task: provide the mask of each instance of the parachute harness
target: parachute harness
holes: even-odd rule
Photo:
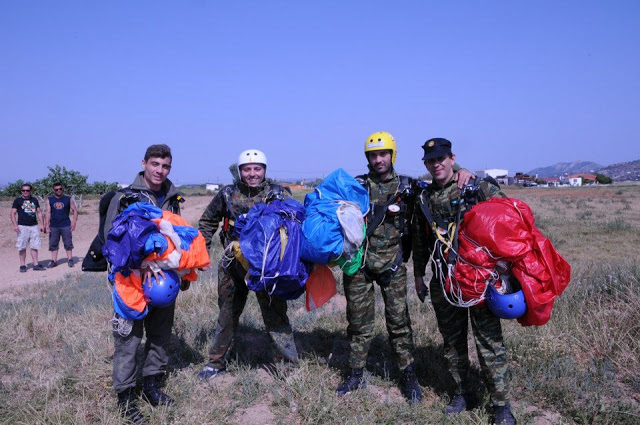
[[[440,284],[444,297],[451,305],[464,308],[472,307],[481,303],[485,300],[485,290],[487,285],[491,285],[500,279],[500,275],[497,271],[472,264],[460,256],[458,250],[458,242],[460,226],[466,207],[470,207],[477,202],[478,187],[474,185],[467,185],[457,199],[451,201],[458,209],[455,220],[449,223],[446,229],[440,229],[436,221],[432,221],[432,230],[436,237],[427,266],[435,262],[435,277]],[[489,277],[485,280],[479,281],[483,274],[476,272],[474,278],[473,287],[478,296],[465,301],[461,285],[455,277],[455,267],[458,261],[468,265],[477,271],[481,271]],[[500,260],[485,247],[480,245],[463,233],[463,237],[474,245],[477,250],[483,250],[493,259]],[[445,272],[443,262],[444,258],[448,258]],[[449,276],[449,290],[445,287]],[[486,285],[484,289],[480,290],[480,284]]]
[[[121,337],[127,337],[131,333],[133,326],[133,321],[122,317],[115,312],[111,320],[112,326],[113,331],[118,333]]]

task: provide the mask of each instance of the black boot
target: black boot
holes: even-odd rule
[[[345,395],[355,390],[365,388],[366,386],[366,382],[363,376],[363,368],[355,368],[350,370],[349,376],[338,386],[336,391],[338,395]]]
[[[143,397],[153,406],[164,405],[168,406],[172,404],[174,400],[164,392],[160,390],[160,382],[163,375],[159,374],[157,375],[147,376],[143,377]]]
[[[494,407],[493,416],[493,424],[500,425],[514,425],[517,423],[515,418],[511,412],[510,405],[508,404],[504,406]]]
[[[445,414],[448,415],[458,414],[466,410],[467,406],[467,402],[465,396],[458,394],[453,397],[445,408],[444,411]]]
[[[118,407],[123,417],[125,417],[128,421],[130,423],[138,425],[142,425],[146,424],[145,417],[140,411],[137,406],[137,397],[134,388],[130,388],[126,390],[117,394],[118,400]]]
[[[413,365],[410,365],[402,371],[402,375],[400,381],[400,388],[402,393],[407,400],[411,403],[418,403],[422,401],[422,393],[419,385],[417,379],[414,369]]]

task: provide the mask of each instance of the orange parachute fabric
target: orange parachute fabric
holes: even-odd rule
[[[155,262],[161,269],[167,269],[162,266],[171,260],[173,264],[178,260],[178,267],[170,268],[177,272],[182,280],[195,281],[198,277],[195,269],[207,266],[211,263],[204,238],[200,232],[190,243],[188,250],[182,249],[178,252],[171,236],[172,226],[192,226],[179,215],[166,211],[162,211],[163,219],[151,219],[158,227],[168,233],[162,235],[167,239],[168,245],[166,250],[160,254],[153,252],[144,259],[148,262]],[[118,303],[119,311],[130,318],[137,319],[146,314],[146,302],[143,295],[141,278],[137,269],[126,276],[119,272],[115,273],[115,282],[114,289],[119,299],[114,296],[114,303]],[[177,236],[174,231],[173,237]]]
[[[306,294],[306,307],[307,311],[311,311],[322,306],[334,296],[337,292],[335,278],[330,268],[326,265],[316,264],[308,278],[305,286]]]
[[[458,253],[459,257],[454,270],[454,278],[459,284],[465,300],[479,297],[484,291],[486,281],[495,270],[496,263],[500,260],[512,263],[511,273],[521,283],[527,306],[526,314],[517,320],[524,326],[542,326],[550,319],[554,301],[565,289],[570,281],[570,265],[555,249],[550,242],[535,226],[535,219],[529,206],[521,200],[510,198],[492,198],[476,205],[466,213],[460,227],[458,241]]]

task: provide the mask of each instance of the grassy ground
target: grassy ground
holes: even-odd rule
[[[514,321],[502,321],[512,368],[512,396],[519,423],[638,423],[640,416],[640,267],[635,249],[640,241],[640,186],[510,190],[506,194],[525,200],[534,209],[540,228],[573,265],[571,285],[557,301],[551,321],[541,328],[522,328]],[[366,368],[369,388],[340,399],[333,393],[347,364],[346,322],[341,294],[317,312],[306,313],[303,298],[290,303],[290,313],[301,358],[299,368],[289,371],[265,367],[271,358],[255,296],[250,298],[243,315],[230,373],[211,383],[200,383],[195,376],[205,360],[217,316],[216,270],[205,272],[192,288],[179,296],[170,355],[170,371],[165,390],[177,400],[174,407],[153,409],[142,403],[153,423],[168,424],[264,423],[307,424],[487,423],[488,417],[483,405],[452,420],[441,415],[451,386],[440,351],[442,347],[431,305],[422,305],[410,289],[409,303],[415,338],[418,375],[426,400],[415,408],[404,402],[396,386],[398,372],[393,364],[384,326],[381,298],[377,304],[376,335]],[[111,388],[111,362],[113,347],[109,321],[112,314],[110,294],[103,274],[85,274],[78,278],[17,290],[16,301],[0,304],[0,424],[122,424],[115,410],[115,398]],[[488,397],[476,366],[473,381],[484,403]]]

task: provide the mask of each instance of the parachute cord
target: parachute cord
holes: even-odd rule
[[[455,278],[455,264],[447,265],[447,273],[444,272],[441,258],[444,258],[445,253],[451,249],[450,256],[453,252],[453,248],[445,240],[439,239],[434,242],[434,248],[428,262],[430,265],[434,260],[436,265],[434,278],[437,279],[441,287],[445,300],[450,304],[457,307],[468,308],[476,305],[485,300],[484,292],[477,298],[472,299],[468,301],[464,301],[461,285]],[[499,276],[495,271],[474,265],[465,260],[456,253],[457,257],[457,261],[461,261],[472,266],[477,270],[481,269],[490,273],[490,277],[485,284],[492,280],[495,281]],[[447,276],[449,276],[449,291],[446,290]],[[477,276],[473,286],[478,287]],[[433,259],[437,253],[438,258],[435,260]]]
[[[272,240],[276,232],[273,232],[269,238],[263,251],[263,258],[261,272],[260,280],[263,284],[265,290],[270,297],[275,291],[277,286],[277,282],[273,285],[273,289],[270,291],[267,290],[267,285],[266,280],[279,278],[280,274],[278,270],[274,276],[269,277],[265,276],[265,272],[267,257],[268,250]],[[264,237],[268,236],[263,231]]]
[[[111,320],[112,326],[113,331],[117,332],[121,337],[127,337],[131,333],[133,326],[133,320],[130,320],[123,317],[114,312],[114,314]]]
[[[221,260],[221,264],[224,270],[228,269],[232,262],[235,258],[235,255],[233,251],[233,242],[228,244],[223,253]]]

